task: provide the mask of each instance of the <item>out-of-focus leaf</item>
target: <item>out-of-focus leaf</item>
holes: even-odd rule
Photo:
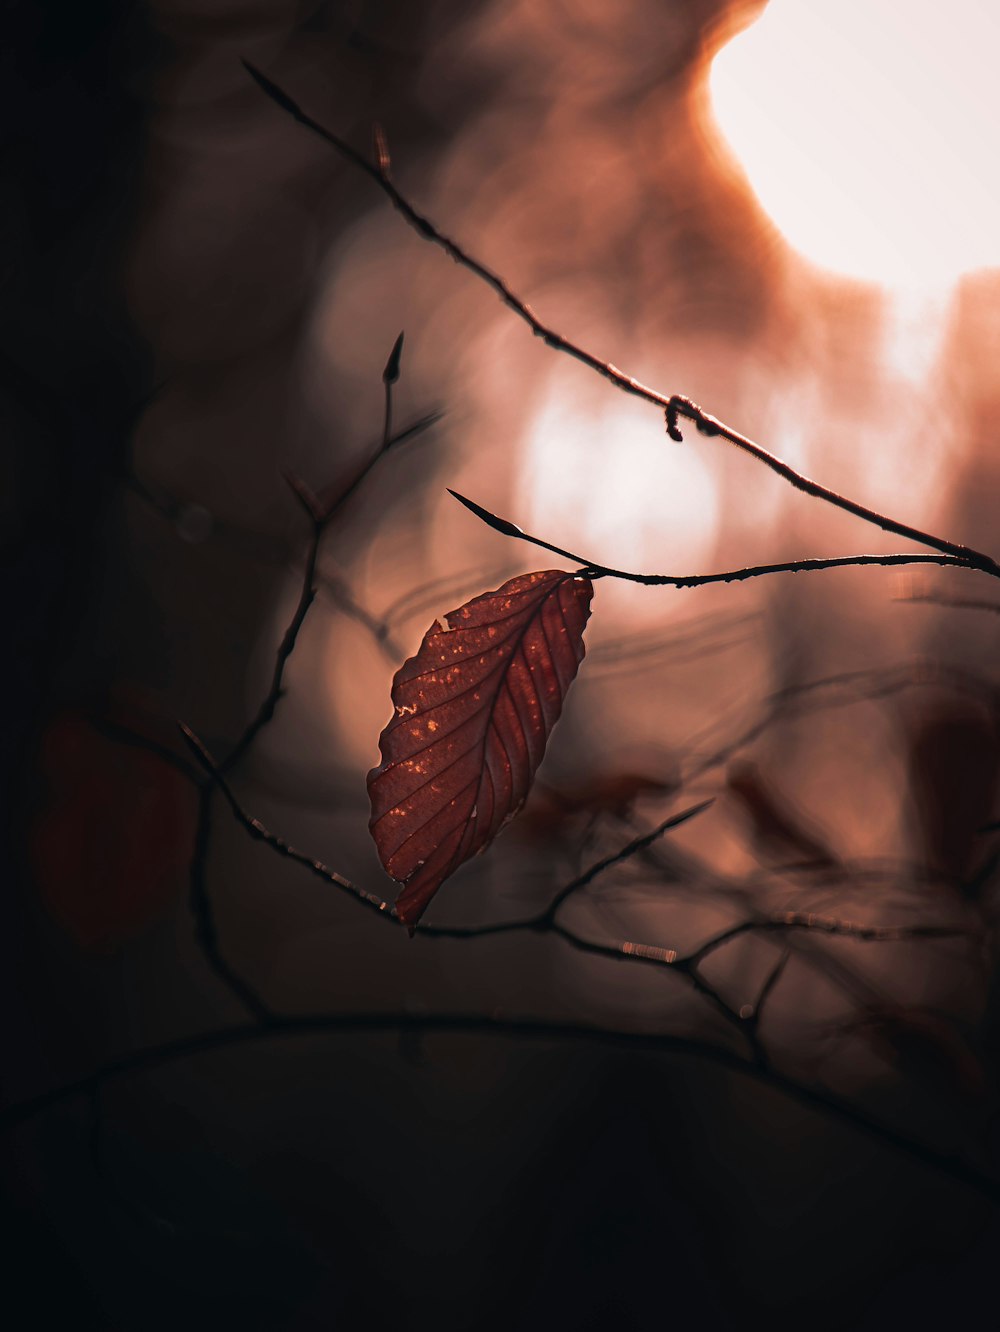
[[[943,1078],[956,1089],[969,1096],[981,1096],[985,1087],[985,1073],[978,1055],[963,1038],[954,1024],[941,1016],[919,1009],[907,1009],[900,1006],[872,1006],[860,1014],[850,1027],[868,1040],[884,1056],[898,1065],[902,1073],[908,1076],[927,1078],[939,1083]]]
[[[727,775],[727,789],[742,805],[750,821],[752,837],[759,850],[768,858],[790,859],[804,868],[835,869],[839,864],[838,859],[819,834],[811,830],[790,799],[781,797],[764,781],[755,765],[745,761],[731,763]]]
[[[979,886],[969,884],[986,849],[979,830],[989,820],[994,803],[1000,771],[997,726],[992,710],[970,700],[956,698],[939,702],[914,719],[910,733],[909,762],[915,833],[923,849],[928,868],[977,890]]]
[[[518,824],[518,831],[530,840],[547,841],[563,836],[582,822],[592,823],[603,816],[618,820],[627,820],[632,816],[636,803],[645,797],[671,795],[680,788],[677,772],[655,775],[629,771],[597,774],[574,786],[566,788],[545,787],[540,783]]]
[[[117,708],[105,717],[92,719],[84,712],[68,711],[53,717],[43,736],[37,765],[45,789],[28,834],[31,858],[39,890],[48,911],[84,948],[110,948],[149,923],[182,888],[192,855],[197,811],[197,792],[182,770],[171,764],[166,745],[159,754],[143,747],[132,709],[126,712],[122,735],[133,732],[138,743],[127,742],[101,730],[102,725],[121,726],[122,709]],[[151,722],[145,731],[156,744],[157,725]]]
[[[584,657],[583,634],[594,589],[587,577],[551,569],[520,576],[450,612],[427,631],[416,655],[404,663],[392,682],[393,716],[380,737],[382,764],[369,773],[368,786],[372,809],[370,826],[382,864],[404,886],[395,904],[401,921],[413,927],[444,880],[475,853],[483,851],[524,802],[568,690]]]

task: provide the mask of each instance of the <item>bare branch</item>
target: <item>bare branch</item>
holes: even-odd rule
[[[279,644],[270,685],[255,714],[244,730],[222,765],[225,772],[233,769],[252,745],[258,734],[272,719],[283,691],[283,679],[285,667],[295,648],[299,634],[316,594],[315,578],[319,547],[325,524],[323,519],[312,515],[312,531],[306,557],[305,570],[299,597],[291,620]]]
[[[747,1042],[752,1060],[763,1069],[768,1061],[756,1024],[732,1008],[704,976],[700,966],[712,952],[739,936],[753,931],[785,933],[796,930],[809,930],[867,940],[895,941],[955,937],[963,932],[942,926],[912,927],[867,926],[806,913],[787,912],[773,918],[750,918],[721,932],[684,957],[677,950],[635,941],[594,941],[556,919],[560,908],[573,893],[593,882],[599,875],[648,847],[670,829],[681,825],[714,802],[707,800],[663,821],[653,830],[631,840],[617,852],[598,861],[561,890],[541,914],[510,921],[471,926],[441,926],[418,924],[413,932],[428,938],[466,940],[518,933],[552,934],[576,951],[618,962],[658,967],[682,978]],[[295,849],[244,810],[201,741],[186,727],[181,729],[193,753],[222,793],[238,821],[250,835],[264,842],[279,854],[301,864],[326,883],[344,891],[394,925],[402,923],[388,903],[347,880],[304,852]]]
[[[329,1035],[341,1036],[407,1032],[475,1036],[560,1043],[578,1042],[640,1053],[684,1056],[704,1061],[781,1092],[801,1106],[831,1116],[891,1150],[964,1185],[993,1203],[1000,1202],[1000,1181],[966,1158],[903,1134],[832,1093],[799,1082],[773,1069],[761,1069],[721,1046],[687,1037],[639,1033],[581,1023],[538,1020],[513,1016],[449,1013],[418,1015],[380,1012],[342,1013],[317,1013],[277,1019],[267,1024],[247,1023],[219,1028],[140,1049],[103,1064],[85,1076],[9,1106],[0,1112],[0,1132],[8,1131],[51,1108],[92,1093],[93,1089],[136,1074],[218,1050],[273,1041]]]
[[[935,605],[952,609],[965,609],[978,610],[1000,615],[1000,603],[982,599],[950,597],[938,594],[927,593],[897,596],[894,600],[907,603]]]
[[[180,730],[194,755],[209,777],[211,785],[217,786],[237,820],[253,838],[264,842],[280,855],[304,866],[329,885],[346,892],[367,907],[390,918],[395,923],[399,922],[389,903],[359,887],[318,860],[296,849],[279,836],[271,832],[257,819],[251,816],[243,809],[225,778],[222,767],[217,765],[202,741],[185,724],[180,723]]]
[[[702,434],[720,436],[772,470],[798,490],[841,509],[884,530],[953,557],[954,561],[1000,578],[1000,566],[988,555],[943,539],[893,519],[812,481],[747,437],[729,427],[683,395],[663,395],[546,326],[500,276],[442,232],[400,192],[388,175],[346,142],[308,115],[287,93],[245,60],[245,68],[265,94],[299,123],[317,135],[376,184],[414,230],[480,279],[549,347],[576,359],[626,393],[643,399],[665,412],[668,434],[677,441],[683,439],[678,422],[681,416],[691,420]]]
[[[865,942],[907,942],[921,940],[938,940],[965,937],[968,931],[945,925],[907,926],[873,926],[813,913],[788,911],[767,917],[749,919],[720,932],[683,959],[687,962],[700,963],[712,953],[736,938],[751,932],[784,934],[789,932],[806,931],[846,937]]]
[[[195,845],[190,866],[190,908],[195,921],[197,940],[209,967],[257,1022],[266,1023],[272,1019],[273,1012],[251,984],[232,968],[222,953],[207,883],[207,862],[211,830],[211,811],[213,788],[207,784],[201,789]]]
[[[609,577],[649,586],[697,587],[715,583],[731,583],[782,572],[803,572],[850,566],[867,565],[891,566],[921,564],[948,565],[969,568],[981,568],[971,557],[948,554],[933,555],[920,553],[906,554],[864,555],[809,559],[753,566],[719,573],[683,576],[633,573],[608,567],[529,534],[508,520],[498,516],[449,487],[449,493],[488,526],[503,535],[527,542],[576,563],[592,578]]]
[[[391,384],[386,381],[386,415],[382,441],[349,482],[333,494],[312,495],[296,478],[286,478],[312,524],[300,594],[290,622],[279,645],[269,687],[257,710],[221,766],[221,771],[229,772],[237,765],[252,745],[259,733],[272,719],[283,692],[284,671],[297,643],[299,633],[317,593],[317,563],[322,536],[330,523],[357,491],[381,459],[399,444],[420,434],[441,419],[440,412],[426,415],[396,434],[391,434]],[[393,365],[391,355],[387,370]]]
[[[540,923],[553,923],[560,908],[573,893],[587,886],[608,869],[622,862],[654,843],[667,831],[679,826],[701,813],[714,803],[714,798],[710,798],[666,819],[651,831],[635,838],[617,852],[598,861],[582,874],[560,890],[539,919]]]

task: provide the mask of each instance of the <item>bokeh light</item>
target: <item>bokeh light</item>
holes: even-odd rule
[[[719,51],[711,70],[711,94],[716,118],[766,211],[795,248],[821,266],[898,289],[948,286],[960,273],[1000,263],[1000,198],[994,168],[1000,146],[1000,89],[994,72],[1000,36],[1000,9],[970,0],[943,5],[926,1],[902,5],[893,0],[772,0],[758,21]]]

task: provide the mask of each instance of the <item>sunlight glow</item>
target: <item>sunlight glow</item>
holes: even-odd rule
[[[996,71],[1000,50],[1000,5],[972,0],[772,0],[759,20],[720,51],[711,68],[710,87],[716,121],[739,159],[760,202],[793,247],[820,266],[895,288],[941,288],[966,271],[1000,264],[1000,82]]]
[[[585,404],[552,391],[535,416],[525,446],[520,491],[525,528],[564,542],[585,556],[626,569],[684,574],[704,567],[711,559],[718,533],[719,501],[709,472],[697,449],[664,448],[662,426],[639,401],[609,402],[599,397]],[[621,610],[632,624],[648,616],[662,623],[664,600],[633,584],[621,583],[601,589],[605,620]]]

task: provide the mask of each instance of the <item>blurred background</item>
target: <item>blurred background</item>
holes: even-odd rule
[[[247,1018],[200,946],[188,899],[198,811],[177,719],[225,756],[258,706],[301,587],[309,529],[282,472],[320,489],[349,482],[382,437],[383,367],[399,330],[406,330],[394,422],[441,419],[382,459],[323,538],[314,604],[289,664],[277,714],[232,776],[242,803],[267,826],[374,893],[393,895],[369,838],[366,787],[396,670],[437,615],[553,558],[491,532],[447,495],[449,485],[553,543],[620,568],[683,575],[778,560],[909,548],[802,495],[715,438],[667,439],[661,415],[545,347],[481,284],[410,230],[370,183],[262,95],[240,63],[255,63],[320,121],[366,154],[381,124],[398,187],[562,333],[660,391],[683,393],[822,483],[908,523],[993,553],[1000,192],[993,177],[1000,19],[983,6],[774,0],[429,0],[143,0],[50,5],[12,3],[4,46],[3,534],[8,597],[3,1100],[12,1105],[134,1050]],[[50,1107],[3,1134],[5,1254],[30,1327],[71,1316],[79,1328],[409,1326],[646,1327],[653,1317],[698,1317],[701,1326],[880,1327],[889,1319],[994,1327],[985,1295],[997,1234],[990,1204],[916,1155],[696,1054],[701,1045],[747,1054],[741,1034],[675,974],[586,958],[545,937],[411,941],[249,837],[218,804],[204,860],[222,957],[275,1011],[530,1016],[691,1040],[689,1052],[456,1035],[326,1035],[248,1042],[136,1073]],[[699,798],[716,803],[575,901],[571,920],[587,936],[687,950],[754,913],[800,912],[883,926],[946,925],[959,937],[920,943],[752,934],[712,956],[710,981],[732,1012],[756,1013],[775,1070],[939,1150],[996,1173],[995,843],[997,594],[981,574],[927,567],[847,569],[681,591],[598,582],[584,662],[525,813],[489,852],[444,886],[426,919],[467,925],[531,914],[585,867]]]

